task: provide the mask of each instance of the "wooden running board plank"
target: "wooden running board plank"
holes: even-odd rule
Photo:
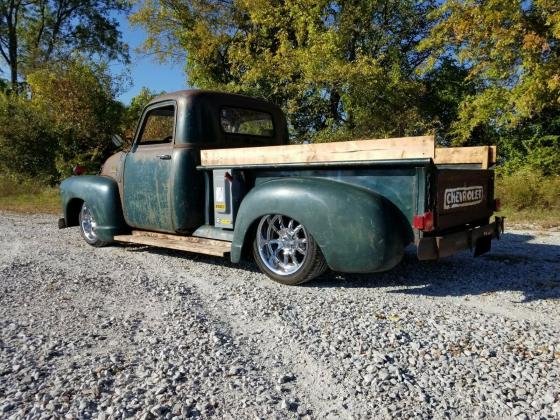
[[[150,237],[164,239],[176,240],[188,243],[202,243],[211,246],[221,247],[225,244],[230,245],[230,242],[199,237],[187,236],[175,235],[156,232],[147,231],[133,230],[131,233],[132,236],[139,237]]]
[[[419,137],[410,137],[370,140],[361,140],[327,143],[291,145],[222,149],[201,150],[201,166],[233,166],[263,164],[303,163],[320,162],[353,161],[386,160],[400,159],[435,158],[435,141],[434,136],[423,136]]]
[[[131,243],[178,250],[222,257],[231,251],[231,242],[220,241],[202,238],[185,237],[181,236],[162,234],[151,232],[143,232],[133,231],[131,235],[118,235],[113,238],[116,241]]]

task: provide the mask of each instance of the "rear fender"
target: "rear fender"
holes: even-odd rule
[[[317,178],[282,178],[268,181],[256,186],[242,201],[236,220],[231,255],[232,262],[238,262],[241,258],[243,246],[253,240],[249,233],[260,218],[268,214],[282,214],[293,218],[302,223],[316,240],[330,268],[342,272],[372,272],[388,270],[400,262],[411,234],[410,226],[402,225],[406,219],[397,207],[384,197],[364,188],[334,180]]]
[[[78,216],[81,206],[84,201],[90,206],[97,223],[96,232],[100,240],[107,241],[112,241],[114,236],[126,230],[127,226],[123,217],[121,205],[117,183],[111,178],[104,176],[97,176],[85,175],[83,176],[75,176],[68,178],[61,183],[60,187],[62,206],[66,226],[74,226],[78,225]]]

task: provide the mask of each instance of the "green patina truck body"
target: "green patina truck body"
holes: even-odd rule
[[[90,245],[101,246],[116,241],[134,242],[219,255],[229,253],[232,262],[237,262],[252,255],[263,272],[283,284],[297,284],[318,276],[328,268],[338,272],[365,273],[389,270],[400,262],[406,245],[416,243],[419,260],[436,259],[463,249],[473,249],[476,255],[489,251],[491,241],[503,232],[503,218],[490,219],[496,208],[493,171],[473,165],[436,165],[431,158],[268,164],[252,164],[201,166],[200,150],[255,147],[288,144],[288,131],[285,117],[279,108],[267,102],[239,95],[191,90],[165,95],[155,99],[144,109],[131,149],[109,157],[98,176],[73,176],[60,184],[64,217],[58,222],[60,227],[79,226],[83,237]]]

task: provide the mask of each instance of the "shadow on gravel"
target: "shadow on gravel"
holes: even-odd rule
[[[299,287],[318,288],[395,288],[388,293],[397,293],[436,296],[486,295],[501,291],[518,291],[524,294],[523,303],[543,299],[560,299],[560,246],[531,243],[535,236],[507,233],[498,241],[494,242],[492,251],[474,259],[470,252],[462,252],[454,256],[437,261],[418,261],[413,246],[408,248],[401,264],[388,272],[367,274],[345,274],[328,272],[316,279]],[[223,267],[246,270],[253,273],[260,272],[252,261],[234,265],[226,258],[214,257],[178,251],[135,245],[126,245],[127,250],[133,252],[147,252]]]
[[[224,257],[226,258],[208,255],[170,249],[160,248],[144,245],[124,243],[116,245],[125,248],[130,252],[149,252],[153,254],[178,258],[188,262],[199,262],[212,265],[219,267],[226,267],[236,269],[241,269],[255,273],[260,273],[257,266],[251,261],[242,261],[238,264],[231,263],[228,256]]]
[[[501,291],[517,291],[522,293],[524,297],[520,304],[543,299],[560,299],[560,246],[530,243],[534,236],[517,234],[505,234],[500,241],[494,242],[492,251],[474,259],[470,252],[462,252],[452,257],[436,261],[428,261],[422,262],[417,260],[414,247],[408,248],[401,264],[392,270],[384,273],[354,275],[327,273],[304,286],[310,287],[320,287],[357,288],[385,287],[396,288],[388,293],[396,293],[437,296],[487,295]]]

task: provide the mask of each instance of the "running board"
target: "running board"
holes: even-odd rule
[[[118,235],[114,237],[115,241],[165,248],[222,257],[231,251],[231,242],[208,239],[189,236],[182,236],[142,231],[132,231],[132,235]]]

